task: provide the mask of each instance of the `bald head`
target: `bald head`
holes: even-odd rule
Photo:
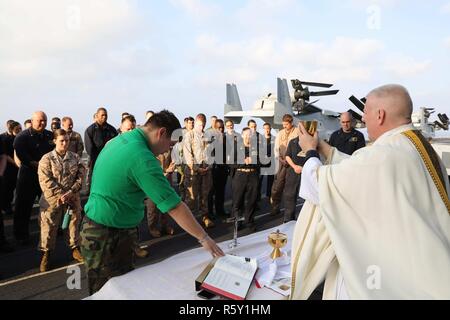
[[[412,100],[406,88],[400,85],[394,84],[389,84],[377,88],[373,90],[367,95],[367,99],[365,107],[364,118],[368,131],[370,140],[375,140],[383,133],[403,125],[411,123],[411,116],[413,108]]]
[[[353,118],[350,112],[342,112],[340,118],[340,122],[342,130],[347,133],[351,131],[352,130],[352,126]]]
[[[47,123],[47,117],[45,113],[41,111],[38,111],[34,112],[31,118],[31,126],[34,130],[39,132],[43,132],[46,127]]]
[[[393,120],[401,122],[403,124],[411,122],[411,116],[413,109],[413,105],[412,100],[406,88],[400,85],[394,84],[389,84],[377,88],[373,90],[368,94],[367,99],[371,98],[376,100],[381,106],[385,108],[389,116]]]
[[[343,112],[342,114],[341,112],[340,119],[343,120],[350,120],[350,122],[353,118],[350,112]]]

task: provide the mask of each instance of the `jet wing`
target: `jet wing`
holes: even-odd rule
[[[306,105],[301,112],[301,114],[309,114],[313,113],[322,112],[322,109],[321,109],[317,107],[312,104],[308,104],[310,105]]]
[[[273,117],[274,115],[274,110],[248,110],[244,111],[231,111],[224,115],[226,118],[241,117]]]

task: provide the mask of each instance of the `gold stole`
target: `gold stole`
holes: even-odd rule
[[[405,136],[411,141],[419,153],[444,203],[450,215],[450,203],[447,192],[444,178],[439,161],[438,155],[436,153],[429,142],[425,138],[418,130],[409,130],[402,133]]]

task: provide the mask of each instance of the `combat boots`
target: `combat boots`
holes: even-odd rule
[[[160,230],[159,230],[155,228],[151,228],[149,229],[149,233],[150,233],[152,237],[157,238],[161,237],[161,233]]]
[[[276,216],[280,214],[281,213],[280,209],[280,205],[278,204],[274,204],[274,202],[272,198],[270,198],[270,203],[272,208],[271,209],[271,214],[272,216]]]
[[[49,269],[50,251],[44,251],[42,255],[40,266],[40,272],[45,272],[49,270]]]
[[[165,232],[166,234],[171,236],[174,235],[175,230],[174,229],[174,228],[170,226],[166,226],[165,228]]]
[[[167,223],[161,223],[161,234],[163,233],[167,235],[171,236],[173,235],[175,231],[174,228]]]
[[[134,247],[134,251],[135,255],[139,258],[144,258],[148,256],[148,251],[142,248],[138,245]]]
[[[78,247],[76,247],[72,249],[72,255],[75,260],[80,263],[84,262],[84,260]]]
[[[208,218],[210,217],[205,216],[204,218],[203,216],[203,220],[202,218],[205,228],[211,228],[215,226],[214,222],[210,219]]]

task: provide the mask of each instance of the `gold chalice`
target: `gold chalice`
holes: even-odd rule
[[[287,235],[278,230],[275,232],[270,233],[268,239],[268,243],[274,248],[270,256],[273,260],[282,256],[282,253],[280,249],[286,245],[287,243]]]
[[[301,121],[301,122],[305,128],[308,133],[312,136],[314,136],[315,132],[317,131],[318,125],[318,121],[316,120],[310,120],[306,121]]]
[[[318,125],[318,121],[316,120],[307,120],[309,121],[302,120],[304,121],[300,121],[308,133],[312,136],[314,136],[315,132],[317,131]],[[298,153],[299,158],[300,157],[306,157],[306,154],[303,150]]]

